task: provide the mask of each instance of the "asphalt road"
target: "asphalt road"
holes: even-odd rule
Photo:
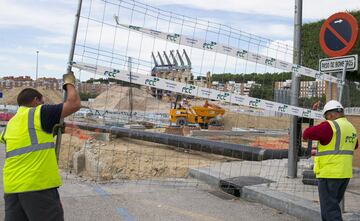
[[[230,221],[248,220],[255,221],[270,221],[299,220],[294,217],[284,214],[263,205],[242,200],[211,189],[207,186],[195,180],[185,179],[173,181],[151,181],[147,180],[141,181],[120,181],[108,183],[98,183],[85,181],[68,174],[63,174],[63,185],[60,189],[60,193],[65,214],[65,220],[83,221],[100,220],[105,221],[112,220],[135,221],[217,221],[225,220]],[[4,146],[0,144],[0,164],[2,169],[4,158]],[[4,220],[4,202],[2,197],[0,203],[0,219]],[[3,194],[2,173],[1,173],[0,193]]]

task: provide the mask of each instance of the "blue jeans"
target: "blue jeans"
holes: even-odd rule
[[[320,178],[319,181],[318,186],[320,202],[321,212],[321,217],[323,221],[343,221],[339,204],[343,197],[348,184],[350,179],[349,178],[343,179],[332,179]]]

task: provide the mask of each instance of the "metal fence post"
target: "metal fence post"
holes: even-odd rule
[[[290,136],[288,156],[288,178],[297,178],[297,166],[298,140],[298,130],[297,126],[298,116],[292,116],[290,123]],[[294,30],[294,64],[300,64],[301,60],[300,54],[301,46],[301,37],[302,15],[302,0],[295,0],[295,7]],[[294,70],[292,74],[291,93],[291,102],[290,104],[294,106],[298,106],[299,84],[299,78],[297,73]]]
[[[73,32],[72,42],[68,60],[67,72],[70,72],[72,69],[72,65],[74,54],[76,41],[80,16],[82,4],[82,0],[79,0],[78,5],[75,21]],[[61,144],[62,130],[60,127],[57,132],[56,145],[56,150],[55,148],[57,161],[59,161],[60,148]],[[65,101],[66,100],[67,94],[65,90],[63,92],[63,101]],[[64,123],[64,119],[62,117],[60,120],[60,124],[62,124]]]

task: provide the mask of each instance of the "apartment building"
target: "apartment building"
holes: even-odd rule
[[[327,86],[325,81],[301,81],[300,84],[300,88],[299,97],[304,98],[317,97],[321,97],[325,94],[326,96],[327,92]],[[275,82],[275,89],[290,89],[291,87],[291,80],[287,80],[283,82]]]

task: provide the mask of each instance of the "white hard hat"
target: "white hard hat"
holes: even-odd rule
[[[331,100],[325,104],[324,108],[322,114],[323,112],[323,115],[328,111],[336,109],[344,109],[340,102],[339,102],[335,100]]]

